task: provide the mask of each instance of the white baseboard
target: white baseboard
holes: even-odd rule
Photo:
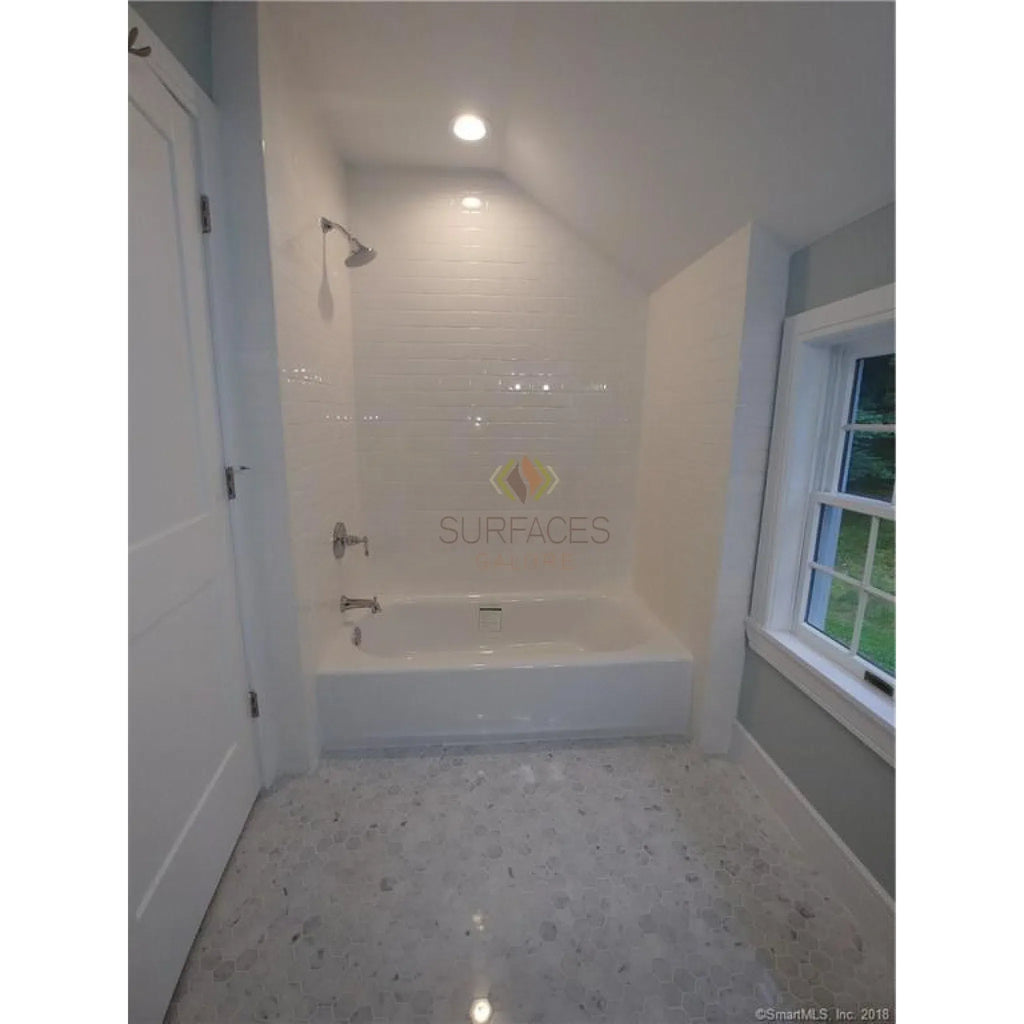
[[[813,863],[831,883],[836,893],[860,925],[866,939],[893,956],[895,945],[895,904],[893,899],[785,774],[738,721],[734,723],[730,756],[740,767],[763,797],[778,815]]]

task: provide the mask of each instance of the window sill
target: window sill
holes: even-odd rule
[[[890,765],[895,763],[894,701],[869,684],[847,672],[787,631],[770,630],[748,619],[746,629],[749,647],[807,695]]]

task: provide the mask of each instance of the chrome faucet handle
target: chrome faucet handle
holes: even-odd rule
[[[364,555],[369,557],[369,536],[357,536],[348,532],[344,522],[337,522],[334,527],[332,535],[333,552],[336,558],[342,558],[348,546],[364,544]]]
[[[349,536],[344,522],[338,521],[334,526],[332,536],[333,551],[335,558],[339,559],[343,557]]]

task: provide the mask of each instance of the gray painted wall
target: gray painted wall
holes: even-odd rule
[[[176,2],[148,2],[143,1],[129,3],[142,17],[164,45],[168,48],[205,92],[212,97],[212,72],[211,29],[212,3],[183,0]],[[146,41],[140,38],[139,45],[145,45]]]
[[[893,769],[760,656],[747,651],[737,718],[890,894],[895,892],[895,798]]]
[[[893,282],[895,278],[895,249],[894,240],[895,204],[889,204],[796,252],[791,258],[786,314],[791,315]]]
[[[895,779],[893,769],[775,669],[748,649],[745,661],[738,720],[782,770],[890,894],[895,893]],[[787,316],[895,281],[894,205],[890,204],[797,252],[791,257]]]

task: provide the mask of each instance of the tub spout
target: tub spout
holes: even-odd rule
[[[375,596],[369,599],[353,599],[343,595],[340,600],[340,611],[344,612],[350,609],[357,608],[369,608],[372,614],[379,613],[382,609],[377,597]]]

